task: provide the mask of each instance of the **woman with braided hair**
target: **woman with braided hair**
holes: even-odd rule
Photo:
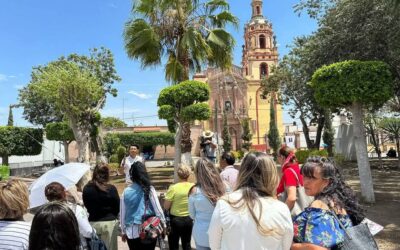
[[[345,234],[344,230],[340,227],[338,220],[343,224],[345,228],[357,225],[365,218],[364,213],[357,200],[355,193],[345,182],[339,170],[333,162],[323,157],[310,157],[302,167],[301,172],[304,178],[304,186],[306,194],[310,196],[314,196],[315,199],[307,209],[303,212],[294,218],[294,242],[291,248],[292,250],[307,249],[316,249],[320,250],[327,249],[336,249],[344,239]]]

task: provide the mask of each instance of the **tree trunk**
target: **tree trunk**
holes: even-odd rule
[[[325,118],[321,114],[318,119],[317,131],[315,143],[314,141],[314,148],[319,150],[320,148],[320,144],[322,135],[323,127],[324,129]]]
[[[174,146],[175,148],[174,167],[174,181],[175,183],[179,180],[178,179],[177,171],[180,165],[181,161],[181,146],[180,141],[181,143],[182,132],[181,123],[179,122],[177,122],[177,127],[175,135],[175,142]]]
[[[310,139],[309,133],[309,129],[305,119],[304,117],[300,116],[299,118],[302,124],[303,128],[303,134],[304,134],[307,146],[308,149],[312,149],[313,147],[313,145]]]
[[[396,145],[398,160],[398,167],[400,170],[400,139],[398,136],[396,139]]]
[[[78,146],[78,162],[80,162],[89,163],[89,159],[87,155],[87,150],[89,138],[89,129],[84,130],[77,125],[77,122],[70,118],[70,122],[71,126],[70,127],[72,128],[76,142]]]
[[[182,163],[187,166],[191,166],[192,164],[192,155],[191,157],[192,141],[190,135],[191,135],[190,124],[189,122],[184,122],[182,126],[181,135],[181,151],[182,149],[181,163]]]
[[[2,165],[10,166],[9,165],[9,155],[4,155],[0,156],[2,157]]]
[[[63,141],[64,150],[65,160],[64,158],[65,163],[69,163],[69,146],[70,142],[66,141]]]
[[[375,201],[372,178],[370,166],[368,156],[367,145],[365,137],[365,129],[363,123],[363,109],[360,103],[355,102],[351,107],[351,111],[353,115],[353,130],[356,152],[359,173],[361,188],[361,197],[367,202],[372,203],[376,202]]]

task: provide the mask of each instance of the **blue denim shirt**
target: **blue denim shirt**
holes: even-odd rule
[[[125,227],[133,224],[142,224],[142,219],[144,215],[145,206],[144,193],[142,187],[135,183],[134,183],[126,188],[124,192],[124,201],[126,210],[125,215]],[[154,210],[150,201],[146,210],[146,215],[154,215]]]
[[[189,196],[189,210],[190,216],[194,221],[193,232],[193,236],[197,245],[205,247],[209,247],[208,229],[215,206],[211,202],[203,193],[199,187],[196,187],[196,193]]]

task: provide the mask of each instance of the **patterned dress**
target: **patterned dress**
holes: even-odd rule
[[[304,211],[294,218],[294,242],[299,243],[310,243],[324,247],[329,248],[336,249],[344,239],[345,232],[340,227],[338,222],[333,215],[331,211],[318,208],[309,207]],[[350,217],[347,215],[338,214],[337,216],[345,228],[353,226]]]

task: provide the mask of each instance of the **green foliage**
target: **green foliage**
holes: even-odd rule
[[[240,150],[236,151],[231,151],[232,155],[233,154],[236,159],[241,160],[244,156],[244,151]]]
[[[231,34],[224,29],[227,24],[232,24],[236,25],[239,21],[229,11],[229,5],[226,0],[188,1],[173,0],[169,1],[157,0],[134,1],[132,12],[133,18],[126,23],[124,33],[125,49],[129,57],[136,60],[140,60],[142,67],[147,67],[161,64],[163,58],[167,58],[165,69],[165,78],[169,81],[176,83],[185,80],[189,79],[189,73],[201,71],[201,66],[206,64],[223,68],[230,67],[233,55],[234,40]]]
[[[46,138],[50,140],[61,141],[71,142],[71,141],[75,140],[75,138],[72,130],[67,122],[54,122],[52,123],[48,123],[45,128],[46,136]]]
[[[8,179],[10,175],[10,170],[9,166],[4,165],[0,165],[0,181],[8,180]]]
[[[109,157],[115,153],[116,153],[116,150],[121,144],[120,140],[117,134],[112,133],[108,133],[104,138],[103,143],[103,150],[108,157]]]
[[[357,61],[353,60],[336,63],[322,67],[315,72],[312,78],[311,83],[315,91],[315,96],[317,100],[322,106],[335,108],[338,107],[348,107],[355,103],[361,103],[366,106],[381,107],[393,94],[393,79],[389,67],[386,63],[377,61]]]
[[[400,138],[400,118],[390,117],[386,117],[381,119],[379,126],[380,128],[391,136],[395,138]]]
[[[250,148],[252,144],[251,139],[252,141],[252,136],[253,136],[250,131],[250,127],[249,122],[250,124],[250,118],[246,119],[244,119],[241,121],[242,127],[242,135],[241,137],[243,141],[242,146],[242,147],[248,151]]]
[[[202,82],[189,80],[163,89],[160,93],[157,103],[159,107],[158,115],[161,119],[172,120],[180,122],[188,122],[198,120],[206,120],[212,115],[207,103],[202,103],[209,99],[209,94],[210,90],[207,84]]]
[[[227,120],[227,116],[226,112],[224,112],[223,117],[223,130],[222,134],[223,144],[224,152],[228,152],[231,151],[232,145],[231,145],[232,143],[231,136],[229,132],[228,124]]]
[[[297,160],[300,164],[304,164],[307,158],[311,156],[319,156],[328,157],[328,153],[327,150],[317,150],[314,149],[310,150],[300,150],[295,152],[295,153]]]
[[[278,150],[281,145],[281,142],[278,129],[276,124],[275,113],[274,97],[272,95],[270,105],[270,119],[268,137],[268,142],[271,147],[272,147],[273,151],[274,158],[276,159]]]
[[[107,129],[120,128],[127,127],[127,124],[125,122],[118,118],[114,117],[104,117],[102,118],[101,119],[101,124],[103,128]]]
[[[17,127],[7,127],[0,127],[0,156],[3,157],[3,164],[8,165],[8,156],[15,155],[19,156],[28,155],[39,155],[42,149],[41,143],[43,143],[43,133],[42,129],[29,128]]]
[[[36,125],[41,125],[45,127],[47,123],[56,122],[61,122],[64,118],[65,114],[56,102],[49,100],[48,95],[41,95],[44,94],[31,86],[35,83],[43,80],[42,75],[50,73],[50,67],[58,67],[64,70],[69,63],[75,65],[85,74],[83,78],[89,76],[95,79],[101,92],[102,98],[97,101],[91,103],[93,109],[103,107],[106,98],[106,94],[109,93],[116,96],[116,89],[112,88],[112,84],[121,80],[119,76],[116,74],[113,56],[110,50],[103,48],[97,49],[90,49],[90,56],[73,54],[66,57],[61,57],[55,61],[43,66],[34,67],[31,75],[32,79],[29,85],[20,90],[19,97],[20,103],[24,109],[23,114],[24,118]],[[92,86],[85,89],[85,84],[80,88],[75,88],[76,93],[69,93],[75,97],[79,93],[83,95],[90,93]],[[60,94],[60,98],[68,99],[69,95],[64,93],[56,93],[53,95]],[[67,80],[64,78],[59,81]]]
[[[116,151],[116,153],[118,157],[118,161],[119,163],[123,161],[122,160],[126,155],[126,147],[122,146],[119,146]]]
[[[7,126],[13,126],[13,116],[12,107],[10,104],[9,109],[9,113]]]
[[[107,134],[104,138],[104,143],[106,146],[106,150],[109,154],[113,154],[117,152],[116,150],[120,145],[126,148],[133,144],[137,144],[141,146],[141,147],[146,146],[152,146],[163,145],[165,146],[170,145],[174,145],[174,134],[167,132],[145,132],[143,133],[111,133]]]
[[[338,166],[342,166],[343,162],[344,164],[345,159],[344,155],[340,154],[334,154],[334,161],[337,167]]]
[[[121,162],[120,160],[119,162],[118,155],[116,154],[114,154],[110,156],[109,161],[111,163],[117,163],[117,164]]]
[[[111,171],[118,171],[120,164],[118,163],[108,163],[108,166]]]

